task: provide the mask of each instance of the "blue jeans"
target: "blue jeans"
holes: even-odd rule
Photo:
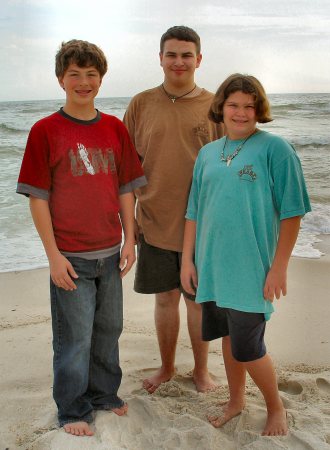
[[[82,421],[91,422],[93,409],[111,409],[121,407],[124,403],[117,395],[121,381],[122,373],[119,363],[119,355],[118,340],[121,334],[123,326],[123,314],[122,285],[119,266],[119,253],[103,259],[87,260],[76,257],[68,257],[79,277],[75,282],[77,286],[77,290],[69,291],[56,287],[52,281],[50,285],[54,356],[53,361],[54,378],[53,395],[58,408],[58,415],[60,426],[71,422]]]

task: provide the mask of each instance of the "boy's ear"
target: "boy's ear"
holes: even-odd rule
[[[58,82],[62,89],[65,90],[64,86],[63,79],[62,77],[58,77]]]

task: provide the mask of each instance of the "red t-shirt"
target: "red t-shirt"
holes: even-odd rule
[[[91,121],[83,121],[72,118],[61,111],[53,114],[37,122],[32,128],[29,135],[18,181],[17,192],[48,200],[56,242],[60,250],[70,252],[84,252],[111,248],[121,242],[122,232],[119,216],[119,195],[145,184],[145,180],[138,156],[125,127],[121,121],[114,116],[98,113],[97,118]]]

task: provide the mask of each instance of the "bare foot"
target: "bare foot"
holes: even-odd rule
[[[128,405],[126,402],[124,405],[119,408],[115,408],[110,411],[114,412],[116,415],[121,416],[122,416],[126,414],[128,410]]]
[[[222,413],[218,416],[207,416],[207,418],[212,425],[216,428],[218,428],[222,426],[233,418],[241,414],[242,410],[244,409],[245,403],[236,403],[234,404],[229,401],[227,402],[221,402],[220,405],[223,405],[222,409]]]
[[[160,384],[168,381],[172,378],[175,373],[175,371],[167,371],[161,367],[155,373],[155,374],[148,378],[143,381],[143,388],[149,392],[151,394],[155,392],[156,390],[160,385]]]
[[[264,429],[262,433],[263,436],[282,436],[288,434],[287,415],[287,411],[283,408],[268,413],[267,421]]]
[[[86,422],[82,421],[78,422],[68,423],[63,426],[63,427],[66,432],[73,435],[80,436],[90,436],[94,435],[94,433],[89,426],[90,425]]]
[[[195,370],[193,373],[193,381],[196,387],[197,392],[201,392],[203,393],[211,391],[217,388],[218,384],[214,383],[207,369],[204,373],[198,374],[196,374]]]

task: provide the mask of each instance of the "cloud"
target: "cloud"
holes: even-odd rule
[[[202,38],[203,63],[196,73],[198,83],[212,91],[226,75],[236,71],[252,73],[260,77],[270,92],[330,91],[330,62],[326,56],[330,42],[330,3],[326,0],[276,0],[237,0],[233,3],[216,0],[208,0],[202,4],[199,0],[118,0],[10,0],[2,0],[0,15],[0,58],[2,66],[0,77],[1,85],[7,87],[0,93],[0,99],[56,98],[63,95],[59,90],[54,75],[54,56],[61,42],[75,37],[97,43],[105,52],[109,60],[109,72],[104,80],[101,95],[129,96],[144,89],[161,83],[163,75],[158,62],[159,40],[162,33],[170,26],[184,24],[196,29]]]

